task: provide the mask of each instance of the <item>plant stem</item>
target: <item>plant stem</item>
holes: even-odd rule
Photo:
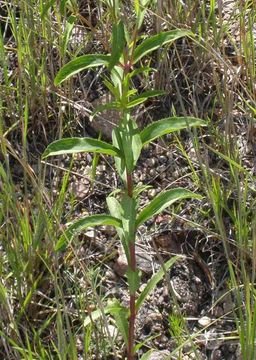
[[[136,294],[131,292],[130,293],[130,314],[129,321],[128,342],[127,356],[128,360],[134,360],[134,349],[135,331],[136,309],[135,304],[136,306]],[[136,255],[135,242],[135,238],[131,239],[130,238],[129,247],[130,258],[129,265],[130,267],[133,272],[136,272]],[[133,185],[132,174],[127,173],[127,193],[129,197],[133,197]]]
[[[130,198],[132,198],[133,194],[133,185],[132,174],[127,173],[127,193]]]

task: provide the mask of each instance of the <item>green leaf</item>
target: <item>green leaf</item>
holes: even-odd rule
[[[124,233],[125,238],[127,243],[135,241],[136,216],[136,214],[137,202],[135,198],[131,198],[126,194],[124,194],[120,203],[122,211],[121,216],[122,226]]]
[[[113,196],[108,196],[106,200],[109,211],[112,216],[120,220],[121,225],[122,223],[123,210],[121,205],[117,199]],[[121,227],[117,227],[116,229],[119,237],[123,246],[127,259],[129,258],[129,251],[127,242],[125,241],[125,237],[123,228]]]
[[[170,259],[160,268],[156,274],[154,274],[148,282],[146,286],[141,293],[138,298],[136,302],[136,310],[138,311],[145,300],[150,293],[155,287],[158,283],[163,277],[166,271],[175,263],[178,258],[179,257],[175,256]]]
[[[138,217],[136,221],[136,226],[138,227],[139,226],[150,218],[159,213],[178,200],[181,200],[187,198],[193,198],[200,199],[203,197],[190,191],[182,188],[175,188],[177,189],[172,189],[161,193],[152,200],[147,206],[143,208]]]
[[[119,100],[120,99],[122,95],[123,81],[123,76],[124,72],[123,68],[117,65],[112,69],[110,76],[111,78],[111,80],[113,84],[116,89],[116,91],[119,95],[117,99]]]
[[[126,41],[125,38],[124,25],[122,21],[120,20],[117,24],[113,24],[112,35],[112,49],[108,67],[110,72],[112,70],[114,66],[118,63],[121,56],[123,52]]]
[[[111,102],[97,106],[90,116],[91,121],[92,120],[96,114],[102,112],[106,110],[112,109],[116,109],[117,111],[120,107],[120,102],[116,101],[112,101],[114,102]]]
[[[117,327],[121,333],[126,344],[128,344],[128,309],[124,308],[117,299],[116,299],[109,301],[105,307],[103,308],[103,312],[99,309],[96,310],[92,312],[85,318],[83,326],[85,327],[89,326],[92,322],[94,322],[99,319],[103,316],[103,314],[107,315],[108,314],[112,315],[115,319]]]
[[[66,138],[52,142],[46,149],[41,157],[45,158],[49,156],[65,154],[71,154],[81,152],[87,152],[100,153],[115,156],[121,156],[120,151],[112,145],[102,141],[91,138],[79,138],[73,137],[75,138]]]
[[[128,309],[122,306],[118,300],[116,299],[111,302],[111,305],[108,305],[109,312],[114,318],[117,326],[122,335],[126,345],[128,344]]]
[[[115,156],[114,158],[117,171],[124,184],[126,184],[126,176],[125,161],[124,156],[120,157],[121,156]],[[115,147],[122,153],[123,151],[122,144],[119,127],[115,127],[112,132],[112,142]]]
[[[63,66],[59,71],[56,76],[54,82],[55,86],[59,85],[61,83],[77,73],[83,70],[90,68],[101,66],[107,66],[111,55],[90,54],[86,55],[84,55],[76,58]]]
[[[142,24],[144,19],[145,13],[147,9],[146,7],[150,1],[151,0],[134,0],[134,6],[136,14],[136,19],[137,27],[139,30]]]
[[[122,209],[121,205],[117,199],[114,196],[110,195],[112,196],[108,196],[106,200],[107,202],[108,208],[110,212],[111,215],[116,218],[120,220],[121,220],[122,216]]]
[[[90,313],[90,315],[86,316],[86,317],[83,324],[85,328],[93,322],[102,317],[104,312],[105,316],[106,314],[110,314],[111,311],[114,311],[114,308],[116,304],[116,300],[113,301],[109,301],[107,305],[103,308],[103,313],[102,312],[101,309],[98,309]]]
[[[137,68],[126,75],[130,78],[129,79],[133,77],[142,73],[145,74],[149,72],[153,71],[156,69],[149,67],[141,67]]]
[[[67,45],[70,38],[71,32],[74,26],[76,19],[77,19],[76,16],[72,15],[68,17],[65,30],[64,33],[63,39],[61,43],[61,49],[60,47],[61,53],[62,58],[65,54],[67,49]]]
[[[55,247],[55,251],[65,250],[64,249],[67,244],[72,238],[74,235],[89,227],[99,226],[106,225],[110,225],[115,227],[118,228],[122,226],[122,224],[120,220],[112,216],[104,214],[98,214],[96,215],[86,216],[86,217],[78,220],[72,223],[65,231],[58,241]]]
[[[134,187],[133,191],[133,195],[136,199],[138,196],[138,195],[144,191],[148,190],[149,189],[153,187],[150,185],[145,185],[141,184],[143,185],[138,185]]]
[[[41,14],[41,19],[43,19],[47,14],[50,8],[55,4],[56,0],[51,0],[47,2],[42,5]]]
[[[119,101],[120,97],[119,88],[118,88],[111,83],[111,82],[106,79],[104,80],[103,81],[104,84],[114,96],[117,101]]]
[[[142,143],[144,145],[152,141],[157,138],[169,133],[177,131],[191,127],[206,126],[206,122],[200,119],[191,117],[170,117],[155,122],[148,126],[143,130],[142,130],[140,134]]]
[[[147,54],[159,48],[165,44],[170,43],[182,37],[187,36],[192,36],[191,32],[186,30],[182,30],[176,29],[178,30],[173,30],[166,32],[162,32],[158,34],[144,40],[141,44],[137,46],[134,53],[133,64],[134,64]]]
[[[130,268],[127,269],[126,274],[129,286],[129,291],[131,295],[135,295],[135,294],[138,289],[140,285],[140,279],[139,270],[134,271]]]
[[[131,108],[146,101],[149,98],[157,96],[164,95],[165,93],[165,91],[159,90],[150,90],[152,91],[147,91],[131,99],[127,105],[127,108]]]
[[[124,154],[124,158],[127,171],[129,174],[133,171],[141,152],[142,144],[140,135],[139,130],[136,123],[132,119],[128,119],[125,123],[124,120],[116,130],[118,132],[119,142],[119,149],[122,149],[122,153]]]
[[[140,9],[140,4],[139,0],[134,0],[134,7],[136,15],[138,16]]]
[[[137,26],[139,30],[142,25],[146,11],[147,10],[141,10],[138,15],[137,20]]]
[[[65,13],[65,9],[67,4],[70,3],[70,0],[61,0],[60,3],[60,11],[61,15],[64,15]]]
[[[151,355],[154,351],[155,350],[151,349],[149,350],[145,353],[143,354],[140,360],[148,360],[149,359]]]

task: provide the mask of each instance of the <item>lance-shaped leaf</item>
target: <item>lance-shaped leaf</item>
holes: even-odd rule
[[[120,127],[116,129],[119,133],[120,140],[119,147],[121,149],[124,156],[126,168],[127,172],[131,173],[133,171],[141,152],[142,146],[142,144],[139,130],[136,123],[131,119],[130,119]]]
[[[72,60],[68,63],[66,64],[60,69],[55,78],[54,83],[56,86],[58,85],[65,80],[66,80],[77,73],[83,70],[90,68],[101,66],[107,66],[110,58],[110,55],[93,54],[89,54],[87,55],[83,55]]]
[[[106,200],[111,215],[116,218],[119,219],[122,226],[116,228],[119,237],[123,246],[127,260],[128,260],[129,263],[129,252],[128,243],[126,238],[125,229],[123,229],[123,224],[125,224],[126,225],[123,217],[123,213],[124,211],[121,204],[120,203],[114,196],[108,196]]]
[[[155,287],[157,284],[163,277],[165,273],[175,262],[178,258],[179,257],[175,256],[170,259],[160,268],[156,274],[154,274],[148,282],[146,286],[141,293],[138,298],[136,302],[136,311],[138,311],[141,306],[146,299],[146,298]]]
[[[128,309],[121,305],[119,301],[116,299],[112,301],[111,305],[112,306],[108,305],[109,312],[114,318],[117,326],[122,335],[126,345],[128,344]]]
[[[73,15],[72,15],[68,17],[65,30],[64,33],[63,39],[61,45],[60,52],[61,50],[61,55],[63,58],[65,54],[67,49],[68,42],[70,38],[72,31],[73,28],[75,24],[77,17]]]
[[[118,62],[123,52],[126,40],[125,39],[124,23],[120,20],[117,24],[113,24],[112,35],[112,47],[111,56],[109,61],[109,65],[108,66],[110,72],[113,68]]]
[[[131,268],[127,268],[129,269],[126,271],[127,281],[128,279],[129,290],[130,294],[135,295],[136,293],[136,292],[140,286],[140,275],[139,270],[135,270],[134,272]]]
[[[104,305],[103,312],[99,309],[96,310],[90,313],[90,315],[86,316],[85,320],[84,321],[84,327],[86,327],[93,322],[94,322],[99,319],[105,314],[105,315],[110,314],[115,318],[116,324],[121,333],[126,344],[128,343],[128,309],[122,306],[118,300],[114,298],[114,300],[109,301],[105,307]]]
[[[87,152],[100,153],[114,156],[121,157],[121,152],[117,148],[110,144],[97,139],[89,138],[78,138],[75,137],[71,138],[66,138],[52,142],[46,149],[41,157],[45,158],[49,156],[65,154],[69,154],[81,152]]]
[[[65,13],[65,8],[67,4],[68,2],[69,4],[69,0],[61,0],[60,3],[60,11],[61,15],[64,15]]]
[[[115,226],[113,227],[119,228],[122,226],[122,222],[118,219],[112,216],[104,214],[98,214],[96,215],[86,216],[86,217],[78,220],[72,223],[65,231],[58,241],[55,247],[55,251],[57,251],[64,250],[67,244],[72,238],[74,235],[89,227],[99,226],[106,225]]]
[[[132,98],[127,105],[127,108],[131,108],[146,101],[149,98],[157,96],[164,95],[165,93],[165,91],[159,90],[151,90],[153,91],[148,91],[144,92],[141,94]]]
[[[114,101],[101,105],[97,106],[90,116],[90,120],[92,121],[96,114],[100,113],[106,110],[114,109],[117,110],[120,108],[120,102]]]
[[[42,5],[41,15],[41,19],[43,19],[47,14],[50,8],[55,4],[55,0],[51,0]]]
[[[134,64],[147,54],[155,50],[164,45],[172,42],[180,38],[188,35],[192,36],[191,32],[186,30],[182,30],[176,29],[178,30],[173,30],[166,32],[162,32],[144,40],[141,44],[137,46],[134,53],[133,64]]]
[[[143,130],[142,130],[140,134],[143,145],[147,144],[157,138],[169,133],[173,132],[192,127],[206,126],[206,122],[200,119],[191,117],[170,117],[155,122],[148,126]]]
[[[122,157],[115,156],[114,158],[117,171],[124,184],[126,184],[126,176],[125,159],[126,158]],[[120,134],[119,128],[115,127],[112,132],[112,142],[114,146],[118,148],[120,152],[123,152],[122,141]]]
[[[159,213],[175,202],[186,198],[194,198],[199,199],[203,198],[199,195],[194,193],[189,190],[181,188],[177,188],[175,189],[168,190],[166,191],[161,193],[152,200],[147,206],[143,208],[138,216],[136,222],[136,226],[138,227],[139,226],[150,218]]]

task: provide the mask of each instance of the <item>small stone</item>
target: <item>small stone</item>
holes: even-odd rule
[[[157,167],[158,174],[159,173],[163,173],[166,169],[166,165],[161,165]]]
[[[158,159],[161,164],[165,164],[167,162],[167,158],[163,155],[160,155]]]
[[[114,236],[116,235],[116,231],[114,227],[109,225],[105,225],[101,227],[102,233],[107,236]]]
[[[136,247],[136,260],[139,271],[140,270],[145,274],[151,274],[152,272],[152,260],[150,254],[146,252],[140,247]],[[119,276],[124,276],[125,274],[128,269],[128,265],[126,257],[123,248],[119,245],[118,252],[119,255],[114,266],[114,270],[116,271]]]
[[[118,331],[116,327],[110,324],[109,326],[108,324],[108,335],[112,338],[116,338],[116,337],[118,333]]]
[[[163,180],[166,178],[166,173],[164,172],[162,172],[159,176],[160,179]]]
[[[155,189],[149,189],[148,193],[148,197],[150,200],[154,198],[155,198],[156,194],[157,194],[157,190]]]
[[[220,349],[214,349],[211,355],[211,356],[210,360],[222,360],[223,358],[222,353]]]
[[[156,159],[152,157],[153,158],[149,158],[146,160],[146,164],[148,167],[152,167],[155,166],[156,162]]]
[[[162,296],[160,296],[157,301],[158,305],[160,306],[164,304],[164,297]]]
[[[140,178],[139,176],[140,181],[144,181],[146,178],[146,174],[144,171],[142,174],[141,172]]]
[[[191,161],[195,161],[193,162],[197,161],[197,155],[195,150],[193,147],[188,151],[188,155]]]
[[[119,257],[118,257],[114,266],[114,269],[119,276],[123,277],[125,274],[128,268],[128,263],[125,254],[123,253],[124,254],[119,254]]]
[[[162,155],[165,151],[162,146],[157,145],[155,149],[155,153],[157,156]]]
[[[80,201],[84,199],[88,193],[90,187],[89,185],[89,181],[85,181],[85,180],[83,181],[77,181],[73,183],[72,188],[72,189],[77,200]]]
[[[212,312],[213,316],[217,318],[220,317],[222,317],[224,314],[224,312],[221,306],[215,306]]]
[[[162,350],[160,351],[153,351],[148,358],[148,360],[164,360],[168,357],[170,356],[170,352],[167,350]]]
[[[112,280],[110,281],[116,280],[116,276],[114,272],[113,271],[109,269],[109,270],[106,271],[105,276],[108,280]]]
[[[95,230],[94,229],[91,229],[87,230],[85,234],[87,237],[92,239],[95,238]]]
[[[198,324],[203,327],[205,327],[210,325],[212,320],[208,317],[206,316],[201,317],[198,321]]]
[[[149,174],[153,179],[156,175],[157,175],[156,170],[157,169],[154,168],[150,169]]]
[[[142,292],[144,290],[147,285],[148,284],[144,283],[140,286],[139,291]]]
[[[134,179],[135,183],[138,183],[140,180],[140,174],[136,172],[134,175]]]
[[[86,153],[86,158],[87,162],[91,162],[92,160],[92,155],[90,153]]]
[[[178,179],[180,176],[179,172],[180,171],[176,170],[172,173],[172,178],[174,179]]]
[[[159,312],[153,312],[149,314],[150,319],[153,321],[162,321],[163,319],[162,314]]]
[[[85,176],[90,176],[91,174],[91,166],[87,165],[88,166],[83,167],[82,174]]]
[[[106,172],[106,165],[102,164],[103,165],[98,165],[97,169],[100,173],[105,172]]]

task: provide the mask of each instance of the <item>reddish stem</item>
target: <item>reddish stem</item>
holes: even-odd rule
[[[128,196],[132,198],[133,194],[133,185],[132,174],[127,173],[127,192]]]
[[[136,298],[135,294],[130,293],[130,314],[129,321],[128,342],[128,360],[134,360],[134,351],[135,331],[136,310]],[[131,242],[129,246],[130,253],[131,267],[132,271],[136,271],[136,265],[135,246],[135,242]]]
[[[128,360],[134,360],[134,353],[135,331],[136,309],[136,294],[134,293],[130,293],[130,313],[129,322],[128,339],[128,343],[127,356]],[[130,262],[129,266],[130,266],[132,271],[136,272],[136,258],[135,239],[131,239],[129,243]],[[132,174],[127,173],[127,193],[129,197],[133,197],[133,187]]]

